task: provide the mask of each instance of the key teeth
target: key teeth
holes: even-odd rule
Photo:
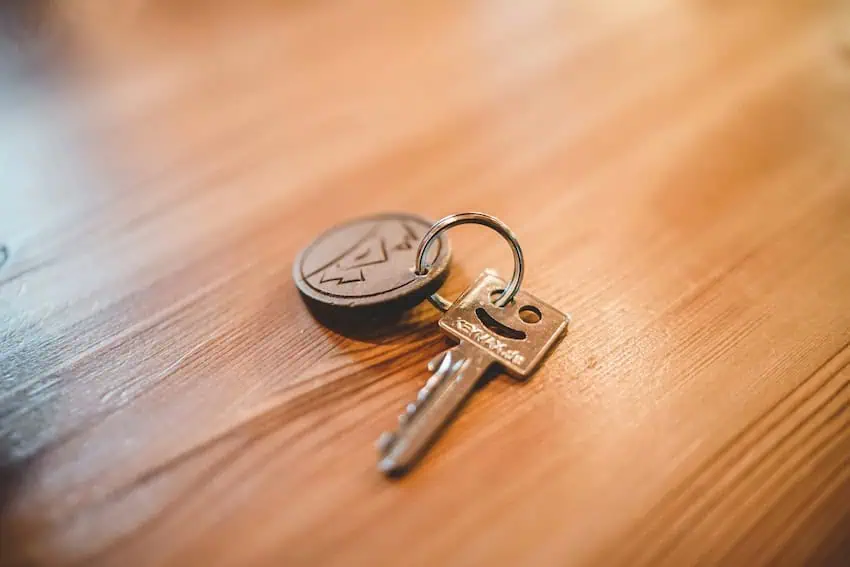
[[[450,355],[449,351],[445,351],[432,358],[427,367],[430,372],[436,372],[438,368],[442,365],[443,361],[446,357]]]
[[[451,369],[452,373],[456,373],[460,372],[463,367],[469,362],[467,361],[462,359],[455,362]]]
[[[404,413],[398,416],[399,431],[408,426],[423,404],[448,374],[457,370],[459,366],[463,364],[463,358],[455,360],[451,349],[436,355],[428,364],[428,368],[433,374],[426,382],[424,386],[418,391],[416,401],[406,404]],[[387,474],[392,474],[399,471],[399,466],[394,459],[387,456],[392,449],[394,444],[399,440],[399,433],[383,432],[376,442],[376,446],[379,452],[384,457],[380,460],[378,468]]]
[[[432,359],[428,364],[428,368],[433,374],[426,382],[424,386],[418,391],[416,402],[413,404],[415,412],[416,407],[426,400],[442,380],[445,374],[451,370],[452,366],[452,358],[451,351],[445,351]],[[414,412],[408,410],[409,415]]]
[[[402,476],[407,471],[406,467],[400,466],[392,457],[385,457],[380,460],[377,467],[378,471],[390,478],[394,478]]]
[[[387,453],[390,447],[395,440],[396,436],[394,433],[387,432],[383,432],[380,436],[376,442],[376,446],[379,452],[383,454]]]

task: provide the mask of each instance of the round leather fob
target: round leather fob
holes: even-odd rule
[[[415,258],[419,242],[432,223],[418,216],[401,213],[390,213],[356,219],[336,226],[322,234],[300,252],[293,267],[293,276],[298,289],[306,297],[325,306],[347,310],[367,308],[393,308],[404,309],[414,306],[436,291],[448,275],[451,252],[448,240],[442,235],[432,247],[426,262],[430,267],[425,275],[415,275]]]

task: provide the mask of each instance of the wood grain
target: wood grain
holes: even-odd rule
[[[2,563],[10,565],[258,565],[847,565],[850,548],[850,5],[837,0],[568,2],[313,2],[150,0],[47,2],[5,2],[0,60],[0,481]],[[452,212],[484,209],[515,229],[528,257],[527,289],[573,315],[570,334],[526,385],[499,376],[481,389],[414,474],[392,483],[376,473],[373,443],[426,378],[425,362],[445,346],[432,307],[421,305],[397,323],[347,336],[322,327],[310,315],[289,278],[296,251],[331,224],[362,214],[396,210],[437,218]],[[443,293],[453,297],[485,266],[509,272],[511,255],[497,236],[469,227],[451,231],[455,266]]]

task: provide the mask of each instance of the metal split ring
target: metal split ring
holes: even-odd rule
[[[449,215],[436,222],[423,237],[418,247],[416,260],[415,271],[416,275],[424,275],[428,269],[425,260],[429,249],[437,237],[446,230],[452,227],[465,224],[479,224],[491,228],[500,234],[510,245],[513,253],[514,263],[514,270],[510,281],[499,297],[493,303],[498,307],[503,307],[511,301],[519,290],[524,274],[524,263],[522,250],[516,237],[507,225],[493,216],[478,212],[470,212]],[[451,307],[452,303],[448,301],[437,293],[433,293],[428,299],[439,310],[445,312]]]

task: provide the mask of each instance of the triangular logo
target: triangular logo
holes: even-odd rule
[[[343,269],[354,269],[387,261],[388,257],[386,251],[386,246],[383,238],[374,237],[365,241],[339,262],[339,267]]]

